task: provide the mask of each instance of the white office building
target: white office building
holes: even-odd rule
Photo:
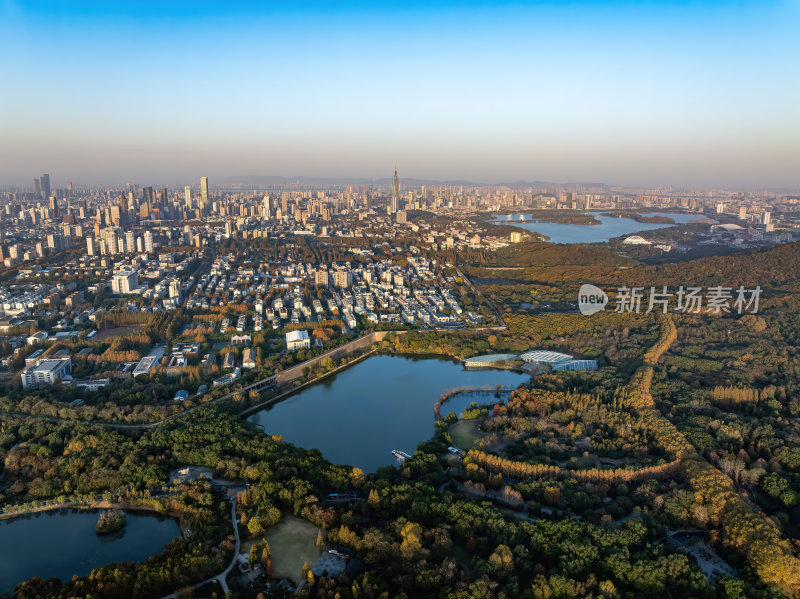
[[[56,378],[60,378],[62,381],[71,379],[72,366],[70,358],[63,358],[59,359],[45,359],[39,360],[29,365],[23,370],[21,379],[23,388],[55,384]]]

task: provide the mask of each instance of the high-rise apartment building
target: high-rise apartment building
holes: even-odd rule
[[[338,288],[349,288],[352,283],[352,273],[348,270],[337,270],[333,272],[334,285]]]
[[[115,230],[110,228],[105,230],[105,239],[108,253],[113,255],[117,253],[118,249],[117,236]]]
[[[138,274],[136,271],[126,270],[116,273],[112,278],[112,292],[115,294],[128,294],[134,292],[138,287]]]
[[[263,199],[262,212],[262,218],[269,220],[271,217],[271,212],[270,199],[269,194],[265,194]]]
[[[170,298],[176,298],[180,299],[181,295],[181,287],[179,279],[173,279],[170,281],[168,293]]]
[[[320,269],[315,272],[315,285],[318,286],[327,287],[330,283],[330,276],[328,271]]]
[[[153,251],[154,245],[153,235],[151,231],[147,230],[144,234],[144,250],[149,253]]]

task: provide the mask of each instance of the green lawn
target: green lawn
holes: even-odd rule
[[[473,420],[461,420],[454,424],[450,428],[450,433],[453,439],[454,445],[460,449],[467,450],[472,449],[476,440],[480,438],[481,434],[477,429],[477,423]]]
[[[304,561],[308,564],[312,568],[319,556],[319,552],[316,547],[318,528],[308,521],[288,515],[282,518],[278,524],[268,529],[264,536],[269,544],[272,557],[272,578],[279,579],[285,577],[290,579],[296,583],[300,581],[301,572]],[[242,543],[241,553],[249,553],[250,548],[259,538]]]

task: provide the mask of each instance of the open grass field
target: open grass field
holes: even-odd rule
[[[299,583],[303,564],[306,561],[311,568],[316,562],[320,554],[316,547],[318,528],[305,520],[288,515],[283,517],[279,523],[267,530],[264,536],[269,544],[272,557],[272,577],[278,579],[285,577]],[[249,553],[251,546],[261,539],[253,539],[243,543],[240,552]]]
[[[477,423],[473,420],[461,420],[450,426],[450,432],[455,446],[466,451],[473,448],[476,441],[481,437],[481,433],[477,429]]]

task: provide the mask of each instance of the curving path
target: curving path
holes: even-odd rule
[[[196,589],[204,585],[215,582],[219,584],[226,595],[229,591],[226,579],[229,574],[239,561],[240,557],[239,553],[241,544],[238,529],[238,520],[236,516],[236,500],[234,496],[231,500],[231,517],[235,538],[235,545],[233,557],[231,561],[225,570],[219,574],[203,581],[192,586],[192,588]],[[161,599],[176,599],[181,591],[178,591],[165,596]]]

